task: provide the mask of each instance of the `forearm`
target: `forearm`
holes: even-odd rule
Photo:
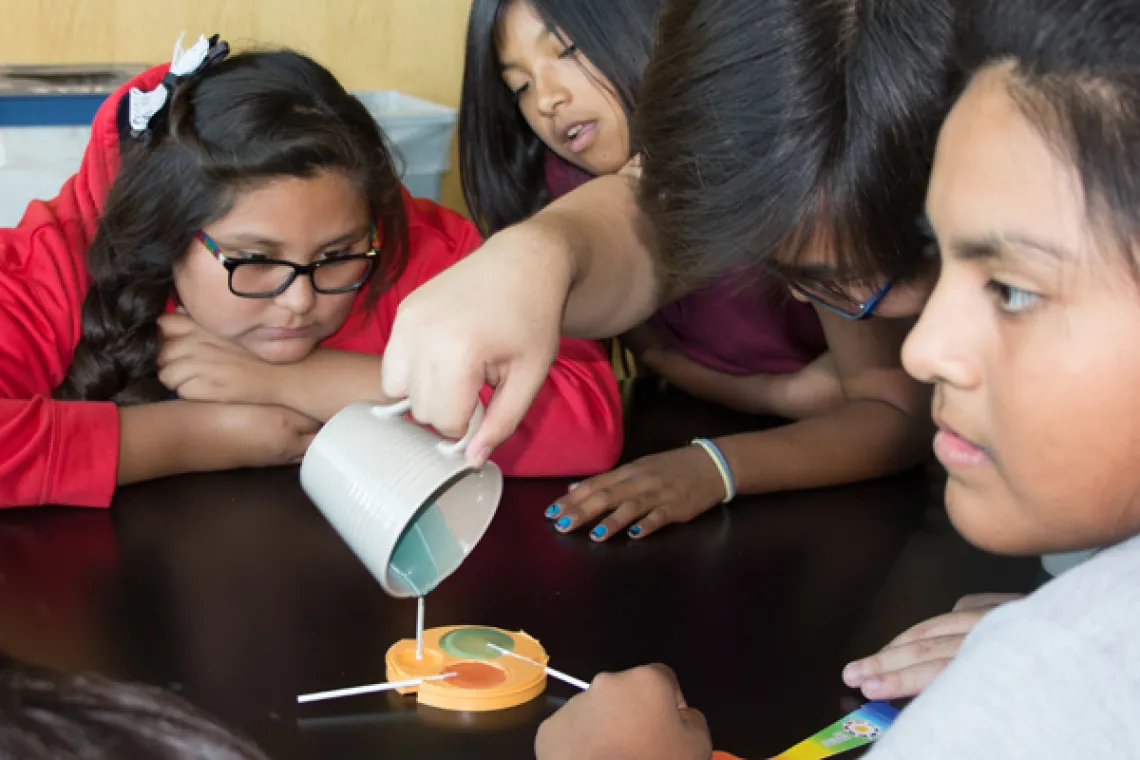
[[[776,416],[795,420],[813,417],[833,408],[843,401],[842,392],[837,382],[824,386],[818,378],[807,374],[813,370],[782,374],[731,375],[707,367],[673,352],[669,358],[646,362],[650,368],[657,372],[678,388],[692,395],[749,414]]]
[[[885,402],[873,400],[852,400],[818,416],[774,429],[725,437],[716,441],[728,461],[740,493],[758,493],[832,486],[884,476],[902,471],[925,460],[930,454],[931,423],[927,417],[910,414]]]
[[[345,407],[355,402],[364,400],[387,403],[391,401],[381,391],[381,378],[382,358],[374,355],[331,349],[319,349],[303,361],[288,365],[281,365],[273,369],[282,373],[282,380],[277,385],[279,390],[271,402],[287,407],[322,423],[326,422]]]
[[[752,376],[741,378],[741,382],[762,383],[764,393],[761,399],[766,407],[757,412],[795,420],[802,420],[818,416],[835,408],[844,402],[842,389],[834,377],[822,377],[811,366],[794,373]]]
[[[500,234],[518,236],[521,249],[549,258],[555,271],[567,278],[569,289],[563,320],[563,333],[571,337],[602,338],[615,336],[644,321],[658,309],[664,297],[649,226],[636,207],[633,178],[620,174],[597,178],[552,203],[528,221]]]
[[[212,417],[209,408],[219,405],[178,400],[119,408],[120,424],[119,459],[116,484],[125,485],[188,472],[226,469],[225,449],[210,421]]]

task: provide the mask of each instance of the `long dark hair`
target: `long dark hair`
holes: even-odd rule
[[[186,253],[197,230],[226,215],[239,191],[277,177],[310,177],[323,170],[341,171],[360,188],[381,235],[381,265],[368,287],[374,300],[403,270],[407,255],[407,231],[399,178],[381,131],[364,106],[346,91],[328,71],[310,59],[291,50],[238,54],[176,85],[170,104],[153,119],[143,139],[126,147],[123,164],[110,191],[88,258],[93,283],[82,307],[82,335],[66,377],[55,393],[57,399],[108,400],[124,405],[156,401],[167,395],[157,378],[156,358],[161,343],[157,323],[172,293],[174,264]]]
[[[65,674],[20,663],[0,653],[0,760],[189,760],[193,758],[216,760],[268,760],[266,756],[253,742],[224,727],[211,716],[178,697],[157,687],[113,681],[97,674]]]
[[[685,280],[707,281],[729,272],[793,261],[821,240],[834,247],[840,279],[882,275],[904,278],[926,268],[919,224],[938,130],[959,84],[953,59],[957,0],[703,0],[669,4],[659,20],[657,44],[645,77],[634,129],[644,157],[638,200],[656,230],[666,270]]]
[[[468,26],[465,65],[458,125],[461,175],[466,203],[484,235],[490,235],[539,211],[549,200],[544,171],[546,146],[527,124],[513,96],[501,77],[497,48],[503,16],[513,2],[527,2],[550,29],[565,35],[610,83],[629,120],[633,114],[643,72],[651,50],[654,24],[664,0],[473,0]]]
[[[1108,230],[1135,274],[1140,272],[1136,249],[1140,242],[1140,4],[1133,0],[987,0],[978,7],[963,37],[962,67],[973,73],[991,64],[1011,63],[1013,67],[1008,85],[1009,94],[1025,117],[1057,152],[1071,163],[1080,179],[1090,224]]]

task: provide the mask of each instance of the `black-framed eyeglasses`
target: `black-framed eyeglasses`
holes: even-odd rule
[[[364,253],[333,256],[304,265],[289,261],[264,257],[227,256],[216,242],[200,229],[195,236],[229,273],[229,290],[235,295],[248,298],[269,298],[277,296],[286,291],[298,276],[308,276],[315,292],[326,294],[342,294],[357,290],[364,285],[371,273],[380,247],[375,225],[373,223],[370,236],[370,249]]]
[[[792,289],[812,303],[850,320],[861,320],[871,316],[896,283],[893,279],[883,284],[868,298],[861,302],[857,302],[839,292],[829,290],[800,283],[791,283]]]

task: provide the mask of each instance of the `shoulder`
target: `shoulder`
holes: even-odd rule
[[[467,255],[481,244],[482,240],[477,227],[462,215],[428,199],[412,197],[405,192],[405,209],[407,217],[409,246],[407,270],[401,280],[410,277],[423,282]]]
[[[1140,535],[1102,551],[1084,563],[1069,570],[1045,585],[1023,602],[1018,614],[1067,631],[1072,635],[1113,655],[1129,655],[1140,685],[1140,636],[1136,636],[1136,626],[1140,616]]]

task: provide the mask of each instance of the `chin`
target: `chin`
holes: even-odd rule
[[[261,361],[272,364],[288,364],[302,361],[312,354],[316,347],[313,342],[306,340],[282,340],[261,342],[248,348]]]
[[[958,483],[951,477],[947,482],[945,494],[945,505],[950,520],[954,527],[966,540],[979,549],[994,554],[1015,556],[1041,554],[1018,528],[1019,520],[1013,517],[1013,508],[1008,494],[999,496],[982,493]]]
[[[985,494],[968,488],[950,479],[947,484],[945,502],[948,515],[956,530],[975,547],[992,554],[1008,556],[1036,556],[1082,550],[1102,545],[1096,541],[1083,541],[1074,533],[1060,537],[1040,523],[1026,517],[1032,512],[1019,504],[1011,493]]]

